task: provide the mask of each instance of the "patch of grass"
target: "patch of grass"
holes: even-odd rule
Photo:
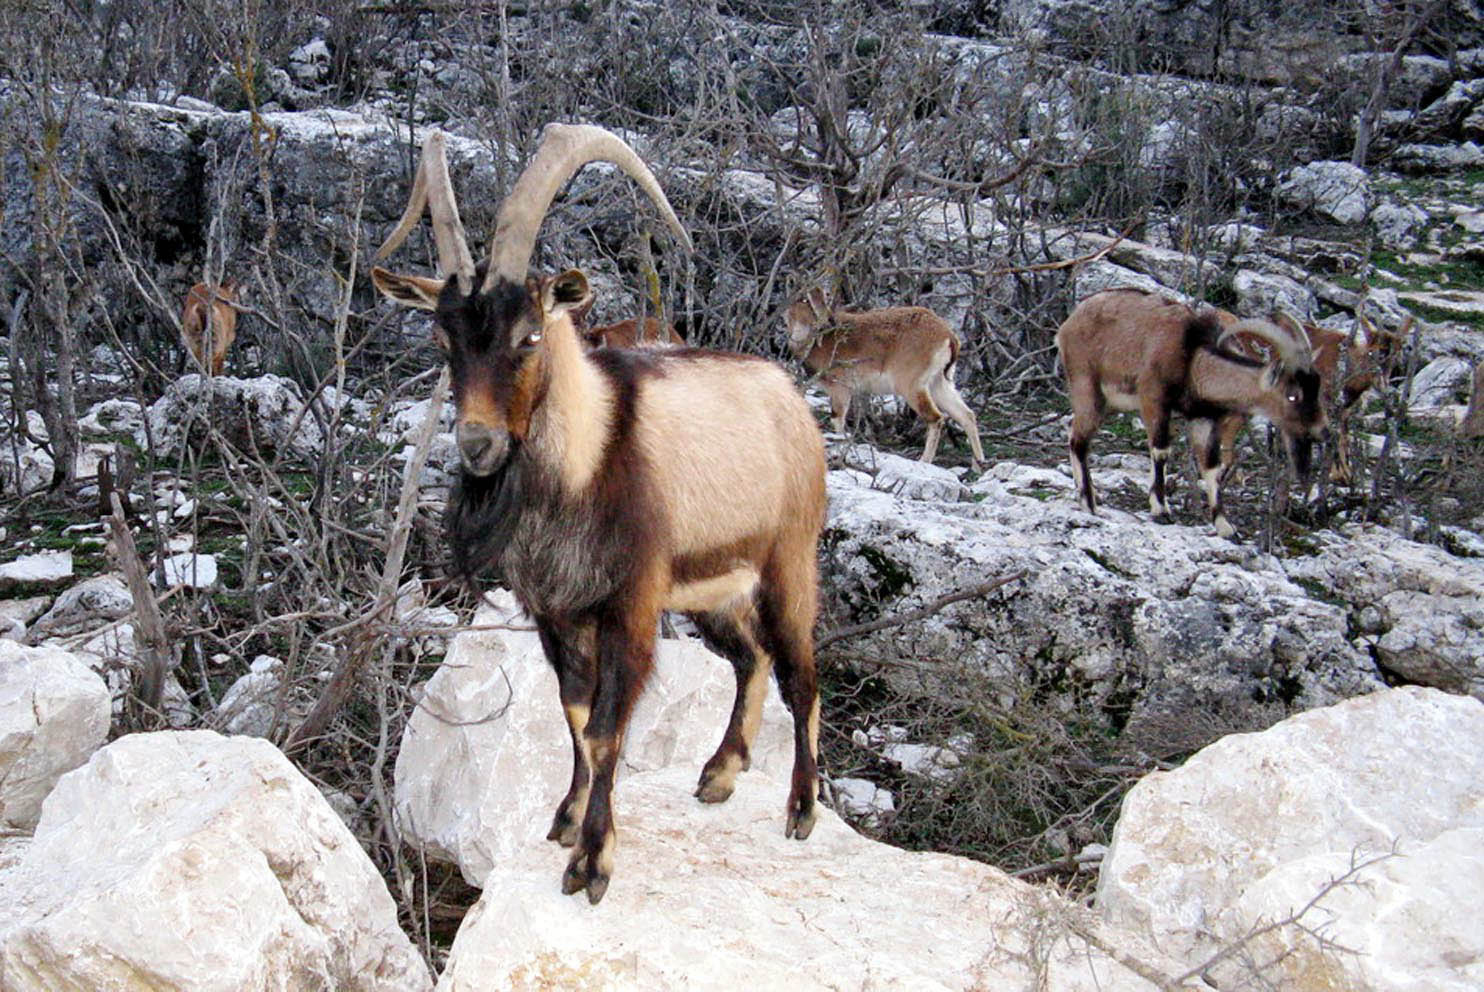
[[[1386,250],[1378,250],[1372,254],[1372,264],[1390,272],[1415,285],[1408,288],[1421,288],[1425,284],[1431,282],[1443,285],[1476,286],[1484,285],[1484,265],[1472,260],[1440,260],[1429,263],[1410,262],[1397,253]]]
[[[1282,543],[1288,557],[1314,557],[1321,553],[1323,548],[1319,542],[1306,534],[1294,532],[1286,532],[1282,538]]]
[[[871,566],[875,583],[870,592],[877,600],[896,599],[909,587],[915,584],[912,574],[908,569],[880,550],[868,545],[862,545],[859,549],[859,555]]]

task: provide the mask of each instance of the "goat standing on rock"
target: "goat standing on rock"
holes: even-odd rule
[[[1307,474],[1312,441],[1324,437],[1327,421],[1309,339],[1291,319],[1245,320],[1224,328],[1215,311],[1202,312],[1142,291],[1122,289],[1097,293],[1081,302],[1059,328],[1056,338],[1067,380],[1073,413],[1069,441],[1073,481],[1084,509],[1095,513],[1096,502],[1087,461],[1089,446],[1108,409],[1138,412],[1146,427],[1151,462],[1150,507],[1156,522],[1169,522],[1170,513],[1165,494],[1165,469],[1169,451],[1171,413],[1178,411],[1187,417],[1189,442],[1199,466],[1214,527],[1223,538],[1236,534],[1221,504],[1222,438],[1218,425],[1234,415],[1263,414],[1291,440],[1299,475]],[[1271,345],[1275,358],[1265,363],[1238,351],[1232,339],[1242,334],[1259,338]]]
[[[785,311],[785,320],[793,353],[817,376],[829,396],[834,430],[842,432],[854,392],[901,396],[927,425],[927,436],[921,462],[932,463],[939,445],[945,413],[966,432],[971,446],[974,470],[983,468],[984,458],[975,416],[963,400],[951,378],[961,343],[948,324],[926,307],[894,307],[861,312],[839,310],[829,306],[822,291],[816,288]]]
[[[538,150],[500,209],[490,259],[477,268],[470,256],[447,172],[442,133],[428,136],[407,210],[376,257],[392,252],[429,206],[444,280],[372,271],[376,288],[399,304],[435,311],[436,335],[447,355],[453,386],[462,480],[450,496],[447,531],[456,566],[469,575],[493,567],[535,620],[546,656],[556,671],[575,756],[570,787],[557,809],[548,837],[573,848],[561,887],[598,903],[610,883],[615,846],[611,795],[625,728],[651,666],[661,611],[687,612],[736,671],[737,697],[722,742],[701,773],[696,795],[704,802],[728,799],[757,732],[770,669],[775,669],[794,722],[795,756],[784,834],[804,840],[816,821],[818,703],[812,634],[817,608],[816,546],[826,510],[823,439],[793,381],[779,366],[758,358],[696,349],[584,351],[570,316],[591,298],[586,277],[577,269],[542,278],[527,273],[537,231],[554,196],[583,165],[599,159],[617,164],[645,190],[688,250],[691,243],[654,176],[627,144],[600,127],[549,124]]]

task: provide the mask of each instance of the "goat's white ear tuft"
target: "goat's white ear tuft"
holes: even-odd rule
[[[439,296],[447,280],[397,274],[379,267],[372,267],[372,282],[380,293],[399,305],[430,311],[436,310]]]

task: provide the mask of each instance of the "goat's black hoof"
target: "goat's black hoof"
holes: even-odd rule
[[[568,848],[575,844],[579,834],[579,825],[569,817],[562,812],[558,812],[545,839],[556,841],[561,847]]]
[[[562,883],[562,893],[569,895],[585,890],[590,904],[596,905],[606,894],[610,879],[608,875],[594,868],[594,859],[586,855],[580,855],[569,862],[563,874]]]
[[[695,797],[705,803],[724,803],[734,792],[736,777],[739,771],[746,768],[750,761],[734,756],[718,756],[709,760],[701,773],[697,788],[694,793]]]
[[[1157,513],[1152,515],[1152,521],[1157,524],[1164,525],[1169,525],[1173,523],[1173,517],[1168,513]]]
[[[817,809],[814,801],[810,800],[805,802],[797,803],[791,802],[785,830],[785,837],[796,839],[801,841],[807,839],[817,822]]]
[[[710,804],[721,803],[729,799],[734,791],[734,786],[727,784],[722,784],[714,782],[702,782],[696,789],[694,794],[701,802]]]
[[[583,856],[569,862],[563,874],[561,887],[564,894],[571,895],[585,888],[587,884],[587,874],[586,870],[587,858]]]

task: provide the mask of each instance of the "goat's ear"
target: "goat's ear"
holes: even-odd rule
[[[1267,364],[1262,371],[1259,384],[1261,389],[1265,391],[1275,390],[1280,386],[1283,372],[1281,362],[1275,359]]]
[[[378,292],[399,305],[430,311],[436,310],[439,296],[447,280],[397,274],[379,267],[372,267],[372,280]]]
[[[580,311],[591,306],[593,295],[585,274],[577,269],[571,269],[542,282],[542,309],[548,319],[565,312],[570,313]]]

